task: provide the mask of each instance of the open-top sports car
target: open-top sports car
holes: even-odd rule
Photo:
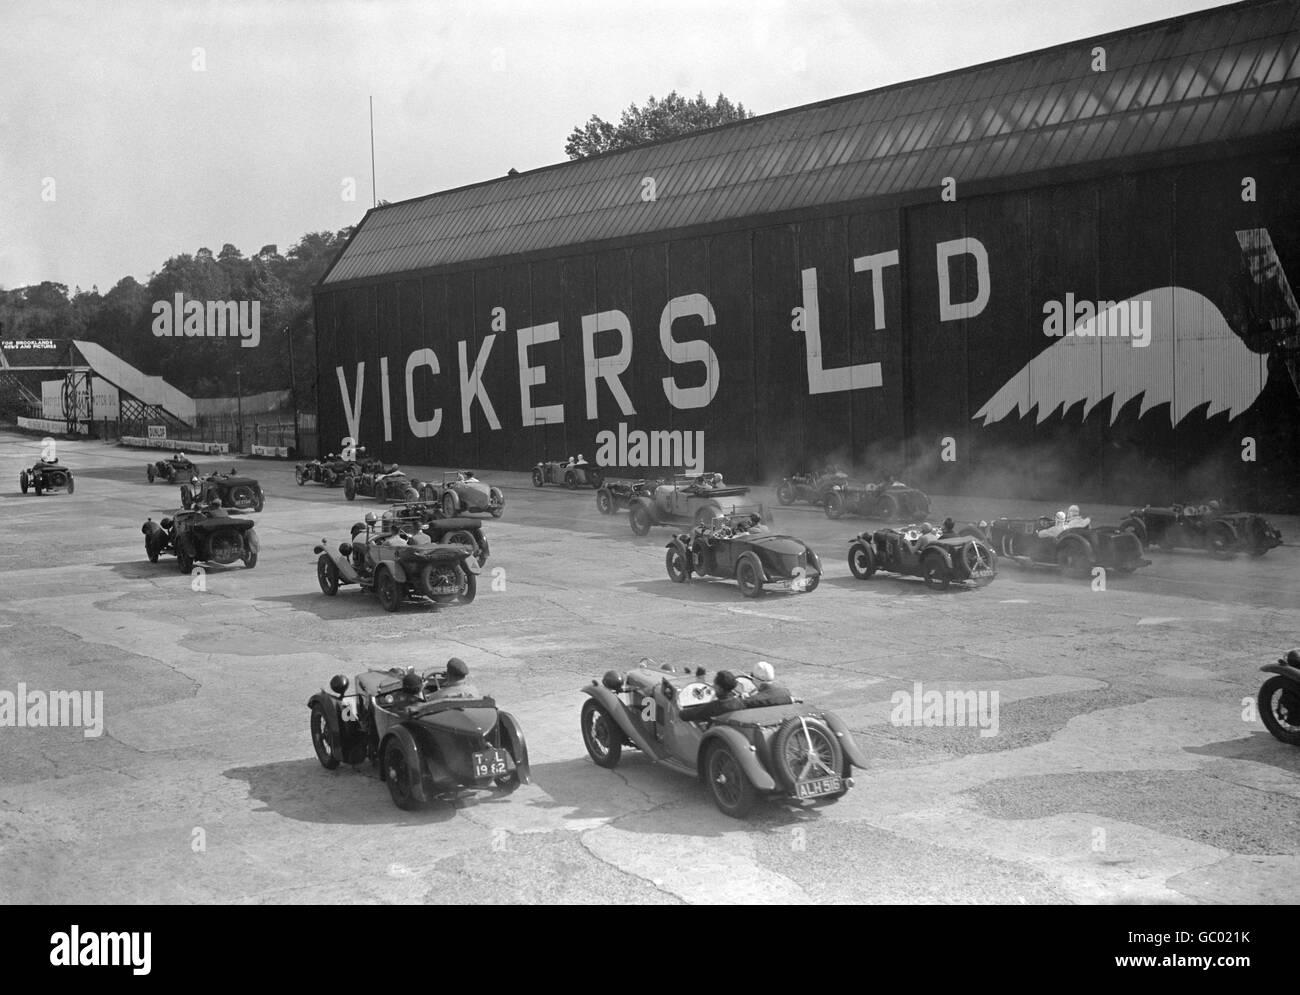
[[[203,507],[216,503],[223,507],[246,511],[261,512],[264,506],[264,493],[259,483],[255,478],[232,471],[228,473],[213,472],[202,478],[193,477],[188,484],[181,485],[180,498],[184,508]]]
[[[31,468],[20,471],[19,478],[19,486],[22,493],[27,494],[30,488],[38,495],[63,488],[70,494],[75,492],[75,481],[73,473],[69,468],[59,462],[57,458],[49,461],[43,459],[36,462]]]
[[[143,525],[141,530],[145,537],[145,551],[150,562],[156,562],[161,554],[171,553],[176,556],[178,568],[183,573],[190,573],[197,561],[229,565],[241,560],[249,570],[256,566],[260,545],[253,521],[229,516],[222,507],[180,511],[156,523],[150,518]]]
[[[672,769],[700,778],[720,811],[729,816],[741,819],[751,812],[759,796],[831,802],[843,796],[853,784],[852,768],[865,768],[868,763],[844,722],[828,710],[802,703],[738,709],[714,717],[708,724],[682,720],[678,708],[713,700],[714,690],[701,673],[676,674],[669,666],[657,667],[643,659],[638,667],[621,676],[613,670],[581,689],[589,698],[582,705],[580,718],[583,741],[593,762],[604,768],[617,766],[624,746],[632,746]],[[741,676],[740,692],[752,691],[753,681]]]
[[[467,513],[488,513],[495,518],[500,518],[504,509],[505,499],[501,490],[478,479],[471,470],[444,472],[442,485],[438,492],[437,500],[441,502],[444,514],[448,518]]]
[[[1137,536],[1114,526],[1092,526],[1089,518],[1069,517],[1059,512],[1055,518],[1019,519],[1001,518],[963,526],[960,533],[983,539],[1001,556],[1021,566],[1058,566],[1068,575],[1088,578],[1095,566],[1122,573],[1130,573],[1140,567],[1149,566],[1151,561],[1142,557],[1142,545]]]
[[[1228,511],[1217,500],[1201,505],[1173,505],[1166,507],[1146,506],[1132,510],[1119,527],[1136,535],[1144,546],[1153,545],[1166,549],[1181,548],[1204,549],[1217,556],[1231,556],[1242,551],[1258,558],[1282,543],[1282,533],[1259,514]]]
[[[863,532],[849,542],[848,566],[855,577],[862,580],[869,579],[878,571],[921,577],[927,586],[945,588],[955,583],[982,587],[992,582],[996,575],[996,555],[983,539],[972,536],[952,535],[927,523]]]
[[[342,763],[375,765],[398,809],[413,810],[435,798],[452,799],[467,791],[485,791],[506,794],[531,781],[528,750],[521,726],[511,714],[497,708],[494,698],[483,696],[445,674],[394,670],[361,672],[351,683],[345,675],[337,675],[309,700],[312,743],[319,761],[326,770],[334,770]]]
[[[828,492],[835,483],[844,483],[848,481],[848,475],[836,465],[830,465],[806,474],[797,474],[783,479],[777,490],[777,501],[783,505],[792,505],[797,501],[806,501],[819,506],[823,505]]]
[[[862,484],[839,480],[832,481],[826,492],[822,505],[827,518],[837,519],[846,514],[889,521],[918,521],[930,514],[930,499],[925,493],[891,477],[887,477],[878,481]]]
[[[563,461],[540,461],[532,470],[532,481],[535,487],[540,487],[546,484],[562,484],[570,489],[575,489],[581,486],[601,487],[604,477],[601,468],[587,461],[583,456]]]
[[[635,497],[652,498],[653,490],[666,481],[641,479],[629,480],[616,480],[604,479],[596,492],[596,501],[598,509],[602,514],[609,515],[628,508]]]
[[[765,513],[761,503],[736,500],[749,494],[749,487],[726,487],[720,473],[702,473],[697,475],[678,475],[654,487],[648,495],[636,495],[629,501],[629,519],[632,532],[645,536],[653,525],[689,525],[709,524],[716,518],[731,515],[757,514],[762,519]]]
[[[394,612],[407,600],[429,601],[438,604],[468,604],[474,600],[480,567],[475,546],[458,543],[436,543],[420,529],[406,531],[392,517],[382,521],[371,511],[360,531],[354,527],[351,541],[334,545],[324,539],[316,546],[318,583],[324,595],[335,596],[340,586],[356,583],[363,591],[376,593],[385,611]]]
[[[356,474],[350,474],[343,477],[344,497],[350,501],[359,496],[377,498],[389,503],[400,502],[432,501],[437,499],[437,489],[432,483],[423,483],[417,479],[411,478],[395,464],[378,471],[366,471]]]
[[[689,532],[677,535],[667,544],[666,567],[669,578],[678,583],[687,583],[693,575],[735,578],[743,595],[753,598],[759,595],[766,586],[799,593],[810,593],[819,586],[822,572],[821,562],[816,553],[801,540],[789,536],[773,534],[756,514],[725,516],[708,525],[697,525]]]
[[[1258,694],[1258,709],[1265,726],[1273,736],[1283,743],[1300,746],[1300,648],[1290,650],[1285,657],[1277,659],[1276,663],[1263,666],[1260,670],[1274,675],[1263,683]]]
[[[198,467],[181,452],[176,452],[171,457],[147,464],[146,471],[147,477],[150,483],[158,479],[168,483],[173,483],[177,480],[187,480],[199,474]]]

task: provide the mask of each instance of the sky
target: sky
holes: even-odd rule
[[[603,0],[386,2],[382,0],[81,0],[0,0],[0,289],[51,281],[106,292],[126,274],[143,281],[173,255],[232,243],[248,255],[273,242],[283,252],[304,232],[338,229],[358,222],[372,201],[368,100],[373,96],[376,195],[393,202],[561,161],[567,134],[594,114],[615,121],[626,106],[675,89],[686,95],[722,93],[760,114],[892,84],[1216,6],[1216,0],[798,0]]]

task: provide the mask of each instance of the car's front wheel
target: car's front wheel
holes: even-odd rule
[[[295,480],[298,486],[303,486],[306,481],[306,473],[302,467],[296,467],[294,472]]]
[[[1300,687],[1285,677],[1278,675],[1266,681],[1261,688],[1258,697],[1258,708],[1266,727],[1273,736],[1284,743],[1300,746]]]
[[[29,487],[30,485],[28,472],[24,469],[20,474],[19,480],[21,493],[25,494],[28,493]]]
[[[535,487],[542,487],[544,483],[544,479],[543,470],[539,467],[535,467],[532,472],[532,482]]]
[[[397,738],[388,740],[384,748],[382,761],[385,777],[393,803],[401,810],[408,811],[417,809],[420,804],[414,792],[414,779],[420,777],[420,771],[411,769],[408,763],[406,753]]]
[[[356,480],[352,475],[348,475],[344,479],[343,485],[345,498],[350,501],[355,500],[357,495]]]
[[[705,779],[710,794],[715,804],[722,813],[733,818],[744,818],[752,811],[757,799],[757,792],[732,750],[724,743],[715,741],[709,745],[703,762]]]
[[[337,566],[327,554],[321,553],[318,559],[318,567],[317,572],[319,585],[323,593],[328,596],[334,596],[338,593],[340,579]]]
[[[311,711],[311,734],[313,746],[319,762],[326,770],[335,770],[340,764],[330,732],[327,718],[321,705],[313,704]]]
[[[397,582],[391,571],[386,568],[382,568],[378,571],[375,581],[375,590],[382,606],[388,612],[397,612],[401,602],[401,593]]]
[[[843,496],[838,492],[833,491],[826,495],[823,507],[826,516],[831,519],[838,519],[843,516],[845,508],[845,504]]]
[[[928,587],[935,588],[949,588],[951,581],[951,573],[942,555],[936,552],[921,555],[920,569],[923,580]]]
[[[1059,546],[1057,557],[1058,564],[1067,575],[1080,578],[1089,576],[1093,563],[1091,552],[1082,540],[1072,539]]]
[[[603,707],[593,698],[588,698],[584,703],[581,710],[581,729],[584,744],[591,758],[596,765],[609,769],[614,768],[620,760],[622,748],[622,741],[620,733],[613,719]]]
[[[795,496],[792,486],[788,483],[783,483],[778,486],[776,494],[778,503],[784,506],[788,506],[794,504]]]
[[[195,561],[189,552],[182,548],[177,548],[177,562],[180,573],[189,574],[194,567]]]
[[[644,536],[649,533],[652,523],[649,513],[644,506],[638,504],[631,507],[629,514],[629,520],[632,531],[639,536]]]
[[[153,483],[156,477],[156,471],[153,464],[148,464],[146,470],[148,482]]]
[[[690,578],[692,572],[688,554],[679,543],[674,543],[666,552],[666,567],[669,578],[676,583],[686,583]]]
[[[577,488],[577,478],[575,473],[571,470],[565,472],[564,483],[567,488],[572,490]]]
[[[441,503],[443,513],[445,517],[455,517],[458,511],[458,503],[456,495],[453,492],[449,491],[443,495]]]
[[[859,542],[851,546],[848,556],[848,564],[854,577],[860,580],[870,579],[876,571],[875,557],[869,547],[863,543]]]
[[[193,496],[191,489],[188,485],[182,485],[180,489],[180,495],[183,508],[190,509],[193,503]]]
[[[604,515],[610,515],[614,513],[613,501],[609,492],[602,489],[597,491],[596,500],[598,511]]]
[[[75,479],[70,472],[67,476],[66,493],[71,494],[75,492]]]

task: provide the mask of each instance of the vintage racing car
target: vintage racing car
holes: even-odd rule
[[[520,724],[510,713],[498,709],[493,698],[458,690],[445,674],[394,670],[361,672],[352,683],[341,674],[309,699],[311,736],[316,756],[325,770],[334,770],[342,763],[375,765],[398,809],[413,810],[435,798],[453,798],[467,791],[513,792],[520,784],[531,783],[527,745]]]
[[[546,461],[537,463],[532,472],[533,486],[540,487],[546,484],[563,484],[570,489],[575,489],[581,486],[601,487],[604,477],[601,468],[589,462],[581,455],[575,459],[571,456],[568,461]]]
[[[260,544],[252,520],[229,516],[222,507],[180,511],[156,523],[150,518],[140,528],[145,537],[145,551],[150,562],[157,562],[160,555],[171,552],[176,556],[178,568],[183,573],[190,573],[196,562],[216,563],[227,566],[241,560],[249,570],[256,566]]]
[[[996,575],[996,555],[984,540],[970,535],[953,535],[928,523],[906,527],[863,531],[849,543],[848,562],[852,575],[861,580],[869,579],[878,571],[921,577],[927,586],[945,588],[954,583],[984,586],[992,582]]]
[[[748,495],[749,487],[725,487],[721,474],[704,473],[696,475],[678,475],[652,488],[649,494],[637,494],[629,501],[629,519],[632,532],[644,537],[653,525],[690,525],[709,524],[716,518],[728,515],[757,514],[762,520],[765,516],[762,504],[754,502],[739,502],[734,499]]]
[[[473,547],[476,559],[480,566],[484,566],[490,550],[488,541],[483,534],[483,520],[465,517],[443,518],[441,504],[435,501],[396,504],[380,518],[380,530],[390,532],[394,529],[387,523],[395,520],[397,528],[412,536],[417,532],[423,532],[436,544],[459,544]],[[353,537],[366,530],[365,523],[357,523],[352,528]]]
[[[377,498],[386,502],[412,502],[437,500],[437,490],[435,486],[407,476],[397,465],[393,464],[378,471],[365,471],[343,477],[344,497],[350,501],[359,496]]]
[[[1282,543],[1282,533],[1259,514],[1226,511],[1217,500],[1201,505],[1173,505],[1166,507],[1146,506],[1132,510],[1119,527],[1136,535],[1144,546],[1154,545],[1165,549],[1182,548],[1205,549],[1217,556],[1230,556],[1242,551],[1258,558]]]
[[[1293,649],[1275,663],[1263,666],[1261,670],[1274,676],[1265,681],[1258,694],[1258,709],[1265,726],[1273,736],[1283,743],[1300,746],[1300,649]]]
[[[482,482],[471,470],[444,472],[441,488],[437,492],[436,499],[441,502],[444,515],[448,518],[467,513],[490,513],[493,518],[500,518],[503,514],[505,499],[500,489]]]
[[[821,469],[805,474],[797,474],[783,479],[776,492],[778,503],[788,506],[800,501],[805,501],[818,506],[823,505],[826,495],[835,483],[843,483],[848,481],[848,475],[836,465],[829,465]]]
[[[818,555],[801,540],[785,535],[773,535],[757,514],[723,516],[708,525],[697,525],[689,532],[677,535],[667,544],[666,567],[669,578],[677,583],[687,583],[693,575],[735,578],[744,597],[757,597],[765,586],[801,593],[812,593],[820,584],[822,569]]]
[[[198,466],[182,453],[178,451],[169,458],[149,463],[146,468],[147,479],[152,483],[159,478],[168,483],[173,483],[178,479],[189,479],[199,474]]]
[[[1149,566],[1151,561],[1142,557],[1142,544],[1136,535],[1113,526],[1092,526],[1090,519],[1058,512],[1055,518],[1019,519],[1001,518],[962,526],[960,534],[973,535],[986,541],[997,554],[1021,566],[1059,566],[1068,576],[1089,577],[1094,566],[1129,574],[1140,567]]]
[[[701,779],[718,809],[730,817],[743,818],[751,812],[759,796],[833,802],[853,787],[852,768],[866,768],[867,761],[844,722],[830,711],[803,703],[739,709],[714,717],[709,724],[686,721],[679,716],[679,707],[713,700],[714,690],[699,671],[682,675],[643,659],[638,667],[621,676],[613,670],[581,689],[588,697],[580,711],[582,737],[590,757],[599,767],[615,768],[625,746],[635,747],[663,765]],[[740,676],[741,692],[754,690],[753,680]]]
[[[838,480],[832,481],[821,504],[827,517],[837,519],[846,514],[889,521],[918,521],[930,514],[930,499],[925,493],[891,477],[887,477],[879,481],[861,484]]]
[[[43,459],[38,461],[29,469],[23,469],[19,475],[19,486],[22,493],[26,494],[32,488],[37,496],[53,490],[64,489],[70,494],[75,492],[75,479],[72,471],[56,459],[47,461]]]
[[[480,567],[475,546],[458,543],[436,543],[420,529],[406,530],[393,518],[380,519],[371,511],[360,529],[354,526],[351,541],[334,545],[324,539],[316,546],[318,582],[323,594],[335,596],[340,586],[356,583],[363,591],[376,593],[385,611],[394,612],[406,601],[412,599],[440,604],[468,604],[474,600]]]
[[[193,477],[189,483],[181,485],[180,498],[184,508],[203,507],[218,503],[223,507],[246,511],[261,512],[264,506],[264,493],[256,478],[239,474],[233,470],[229,473],[213,472],[202,478]]]
[[[615,480],[605,479],[597,490],[596,497],[597,508],[602,514],[609,515],[628,508],[635,497],[651,498],[654,488],[667,481],[642,479],[628,480]]]

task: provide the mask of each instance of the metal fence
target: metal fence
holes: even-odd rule
[[[287,447],[293,457],[314,458],[317,445],[315,413],[300,412],[296,429],[292,413],[279,412],[268,415],[249,415],[240,420],[236,415],[199,415],[192,426],[172,424],[165,425],[166,437],[177,442],[195,441],[222,442],[230,446],[232,452],[245,452],[253,445]],[[119,438],[123,436],[147,436],[151,425],[159,425],[159,419],[140,418],[134,419],[96,421],[95,425],[102,438]]]

